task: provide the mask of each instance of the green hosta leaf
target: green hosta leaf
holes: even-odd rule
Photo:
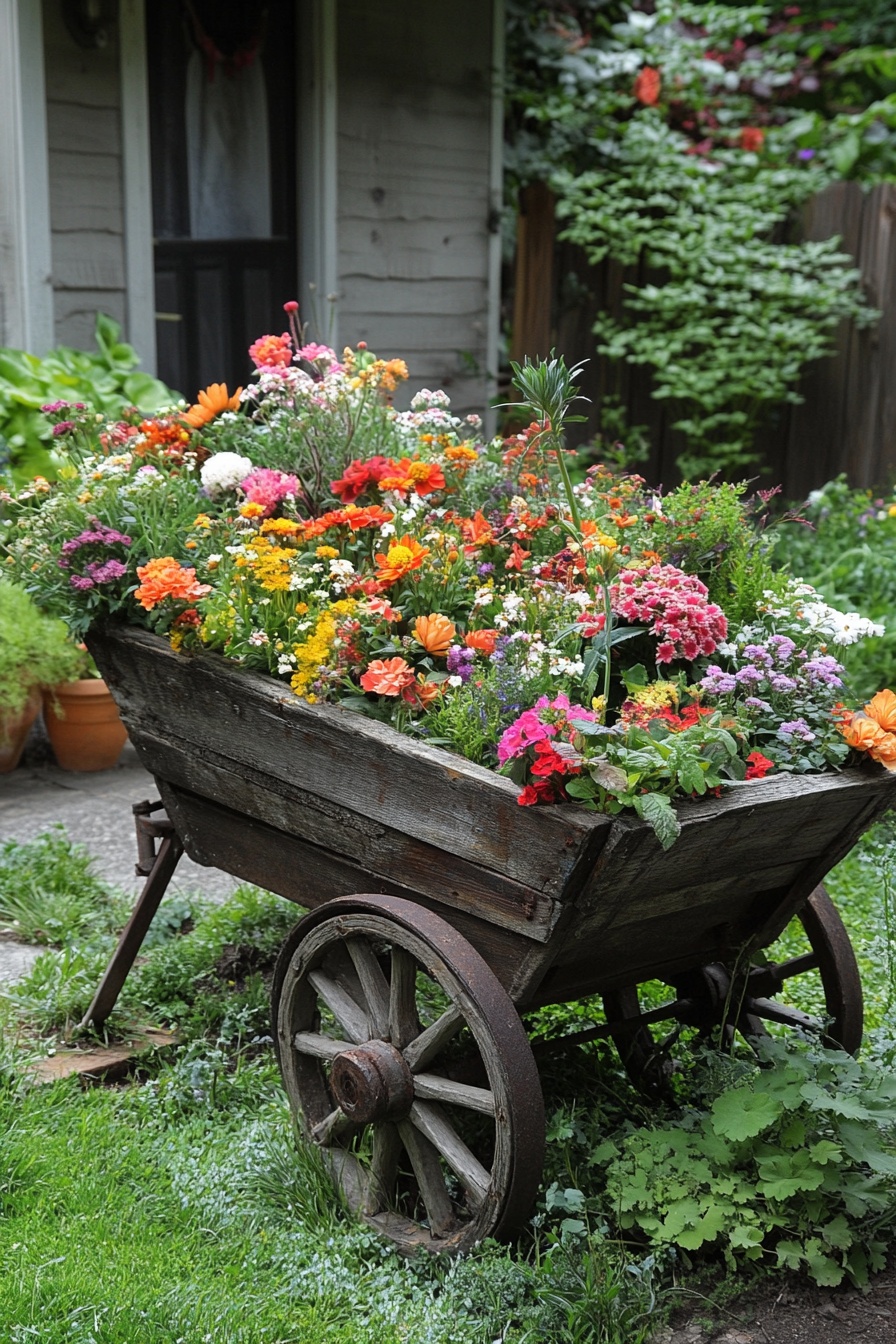
[[[785,1200],[800,1191],[810,1191],[819,1188],[824,1180],[824,1170],[812,1162],[808,1153],[803,1151],[792,1154],[786,1153],[758,1161],[760,1177],[757,1187],[763,1196],[770,1199]]]
[[[689,1250],[695,1250],[705,1243],[714,1241],[724,1229],[726,1219],[729,1211],[722,1205],[717,1205],[701,1215],[690,1229],[682,1232],[675,1239],[678,1245]]]
[[[806,1261],[809,1274],[819,1286],[832,1287],[838,1286],[842,1281],[845,1275],[845,1269],[828,1255],[824,1251],[820,1242],[814,1239],[807,1243],[806,1254]]]
[[[626,792],[628,785],[628,778],[625,770],[609,761],[605,757],[601,757],[589,764],[588,768],[592,779],[601,787],[616,795]]]
[[[674,844],[681,832],[681,825],[672,807],[670,800],[666,795],[655,793],[643,794],[634,797],[634,805],[637,812],[654,830],[664,850],[668,849]]]
[[[782,1115],[783,1107],[779,1100],[764,1093],[752,1092],[739,1088],[724,1093],[713,1102],[711,1124],[716,1133],[730,1139],[741,1140],[756,1137],[775,1122]]]
[[[855,1238],[852,1230],[843,1214],[839,1214],[827,1224],[822,1226],[819,1230],[824,1241],[829,1245],[837,1249],[846,1250],[851,1246]]]

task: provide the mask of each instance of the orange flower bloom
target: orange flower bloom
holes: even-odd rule
[[[646,65],[639,73],[634,83],[633,94],[638,101],[647,106],[654,106],[658,102],[661,89],[661,76],[658,70]]]
[[[418,674],[416,681],[407,685],[401,692],[402,699],[415,708],[424,709],[440,697],[443,688],[437,683],[427,682],[423,674]]]
[[[765,137],[765,132],[763,129],[754,127],[744,127],[740,133],[740,147],[747,152],[760,152],[763,148]]]
[[[413,636],[423,647],[427,653],[436,656],[445,655],[456,633],[456,627],[448,618],[441,614],[437,613],[418,617],[413,628]]]
[[[531,552],[520,547],[518,543],[514,541],[512,547],[511,554],[505,562],[506,570],[515,569],[521,572],[523,568],[523,562],[531,556]]]
[[[888,688],[877,693],[865,707],[865,713],[886,731],[892,733],[896,732],[896,695]]]
[[[484,653],[489,656],[494,652],[498,635],[498,631],[494,629],[481,629],[469,632],[463,637],[465,646]]]
[[[844,716],[838,727],[850,747],[857,750],[870,752],[886,734],[877,722],[861,713],[857,713],[848,717]]]
[[[138,567],[137,572],[141,582],[135,593],[135,598],[146,611],[151,610],[167,597],[180,601],[192,602],[212,590],[209,586],[197,582],[195,568],[183,567],[172,557],[168,556],[151,560],[144,566]]]
[[[397,582],[413,570],[418,569],[424,559],[430,552],[428,548],[421,547],[410,534],[406,534],[391,545],[386,555],[376,554],[374,560],[378,570],[377,579],[382,586],[389,586]]]
[[[896,735],[888,732],[882,732],[882,734],[869,751],[869,755],[875,760],[884,765],[886,769],[892,772],[896,772]]]
[[[225,410],[236,410],[240,405],[239,399],[243,388],[238,388],[231,398],[226,384],[211,384],[205,390],[198,393],[198,402],[184,414],[183,418],[193,429],[199,429]]]
[[[483,546],[494,543],[494,534],[491,526],[481,511],[477,511],[471,519],[462,517],[458,519],[461,531],[467,544],[464,548],[466,552],[471,552]]]
[[[363,689],[372,693],[390,696],[399,696],[415,679],[414,671],[403,658],[396,657],[386,660],[372,660],[359,680]]]

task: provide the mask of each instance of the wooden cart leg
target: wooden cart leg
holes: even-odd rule
[[[166,817],[154,818],[151,814],[161,809],[162,803],[142,802],[133,806],[137,834],[138,856],[136,872],[147,879],[139,895],[135,906],[91,1003],[80,1024],[81,1028],[102,1026],[112,1011],[183,851],[183,846],[171,822]]]

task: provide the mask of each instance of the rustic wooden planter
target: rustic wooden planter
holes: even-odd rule
[[[840,774],[774,777],[730,789],[722,798],[680,804],[681,837],[666,853],[644,822],[593,815],[574,807],[520,808],[512,783],[451,753],[424,745],[348,710],[305,704],[280,683],[209,655],[183,657],[156,636],[134,629],[96,630],[88,642],[144,765],[156,778],[167,815],[189,857],[269,888],[311,911],[286,942],[274,983],[274,1010],[284,1082],[309,1134],[324,1146],[354,1208],[401,1246],[460,1249],[525,1217],[540,1179],[543,1119],[537,1073],[517,1011],[589,995],[604,995],[610,1034],[629,1065],[648,1085],[661,1086],[649,1026],[664,1013],[640,1014],[637,984],[658,978],[672,985],[676,996],[665,1015],[707,1030],[761,1032],[767,1020],[802,1027],[809,1019],[774,999],[784,982],[810,971],[820,973],[828,1009],[827,1037],[854,1050],[861,1036],[861,992],[848,939],[819,882],[893,799],[894,777],[873,764]],[[750,953],[773,943],[795,915],[803,922],[811,952],[777,967],[751,966]]]

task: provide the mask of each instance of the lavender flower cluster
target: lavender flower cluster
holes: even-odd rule
[[[773,634],[760,641],[724,646],[729,660],[728,669],[711,663],[699,684],[705,696],[716,700],[720,709],[739,719],[761,743],[761,748],[781,769],[804,770],[842,762],[846,755],[845,743],[838,731],[835,710],[843,690],[844,669],[834,656],[799,648],[793,639],[783,634]]]
[[[131,537],[101,523],[93,517],[89,528],[62,544],[58,566],[65,570],[73,570],[73,565],[77,556],[78,570],[71,573],[69,581],[71,587],[78,591],[88,591],[99,586],[118,581],[129,573],[127,565],[113,555],[89,556],[80,553],[99,547],[105,550],[114,546],[131,547]]]

